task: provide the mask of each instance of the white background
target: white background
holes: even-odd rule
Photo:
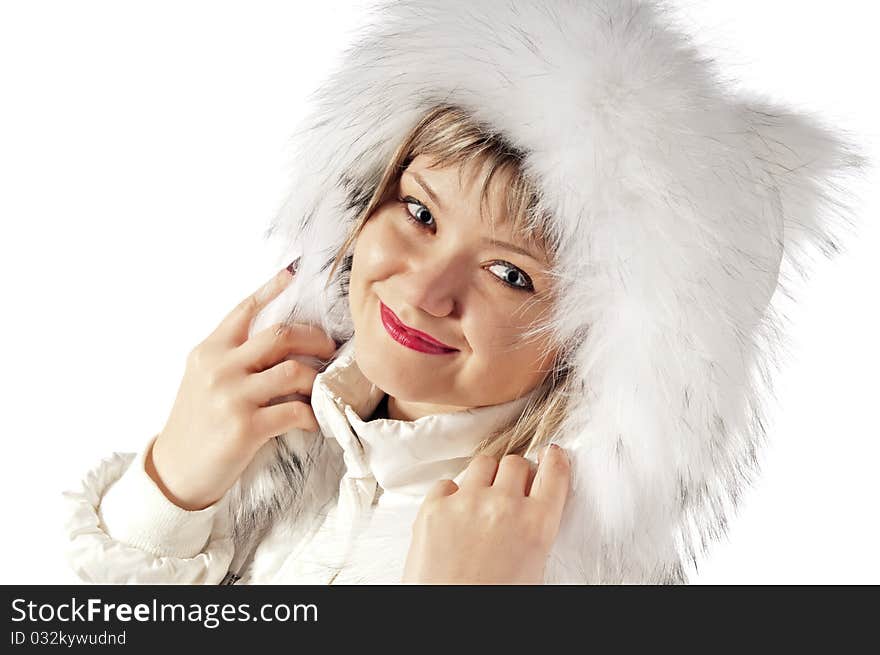
[[[189,350],[240,300],[275,272],[275,254],[261,239],[284,190],[287,136],[295,129],[306,95],[322,78],[349,39],[365,2],[326,0],[319,2],[48,2],[0,2],[0,264],[3,282],[2,357],[2,496],[5,536],[0,542],[0,583],[78,583],[64,561],[61,490],[78,487],[80,477],[111,451],[135,451],[165,424]],[[845,255],[821,266],[791,317],[792,362],[778,379],[778,404],[769,428],[770,447],[761,453],[762,477],[746,494],[727,541],[715,545],[693,583],[880,583],[877,394],[877,284],[880,280],[877,176],[874,172],[859,212],[864,227]],[[699,41],[740,84],[820,115],[860,136],[868,155],[880,161],[880,99],[874,62],[880,61],[873,3],[860,0],[809,3],[802,0],[697,0],[676,3]]]

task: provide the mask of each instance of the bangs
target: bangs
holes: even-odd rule
[[[478,170],[488,169],[484,176],[480,192],[480,219],[488,217],[493,227],[508,227],[520,242],[545,256],[549,262],[553,259],[552,239],[549,233],[549,223],[536,210],[539,198],[535,185],[523,175],[521,166],[524,156],[523,152],[513,147],[500,135],[486,131],[472,121],[462,109],[455,107],[438,107],[426,117],[412,141],[410,151],[401,163],[400,171],[404,170],[417,155],[424,154],[435,160],[428,168],[458,166],[460,185],[466,168],[476,166]],[[500,216],[484,209],[490,206],[490,193],[494,185],[503,184],[498,190],[503,201]]]
[[[435,161],[427,168],[441,168],[457,166],[460,186],[466,169],[474,165],[478,171],[486,170],[480,192],[480,217],[484,221],[487,213],[493,230],[499,226],[508,227],[516,239],[524,246],[543,256],[548,264],[547,273],[551,275],[557,249],[557,237],[547,216],[538,211],[539,195],[536,185],[524,175],[522,168],[525,153],[511,145],[501,134],[476,122],[462,107],[439,105],[428,111],[400,144],[382,171],[377,171],[377,180],[369,190],[358,186],[349,192],[349,206],[360,208],[345,241],[330,263],[329,285],[340,266],[349,258],[353,243],[369,217],[400,181],[401,174],[417,156],[425,154]],[[498,191],[503,199],[499,216],[483,209],[490,206],[490,193],[493,184],[504,184]]]

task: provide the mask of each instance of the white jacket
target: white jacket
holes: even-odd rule
[[[227,575],[236,555],[225,508],[228,494],[212,506],[198,511],[186,511],[168,500],[145,471],[144,462],[155,437],[138,453],[114,453],[87,474],[79,491],[66,491],[69,564],[84,581],[100,583],[171,583],[216,584],[238,580],[239,584],[399,583],[410,534],[402,529],[392,545],[383,540],[376,547],[394,549],[393,565],[382,571],[370,552],[356,553],[360,542],[355,536],[367,511],[394,516],[396,526],[410,525],[429,487],[443,477],[460,481],[471,452],[488,432],[519,413],[529,398],[525,396],[503,404],[405,421],[382,418],[369,420],[385,394],[364,377],[354,359],[354,339],[341,347],[335,360],[316,377],[311,402],[323,436],[327,441],[325,471],[337,471],[336,492],[317,513],[318,521],[291,521],[289,516],[280,516],[257,542],[250,564]],[[370,549],[369,537],[362,542]]]

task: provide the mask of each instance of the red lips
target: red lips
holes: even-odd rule
[[[444,354],[457,351],[458,350],[441,342],[424,332],[415,329],[403,324],[393,312],[380,301],[380,312],[383,325],[390,336],[403,345],[418,351],[433,354]]]

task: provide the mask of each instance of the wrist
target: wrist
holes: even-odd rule
[[[212,505],[219,499],[206,499],[203,495],[201,498],[196,494],[190,493],[185,490],[181,490],[178,485],[174,485],[175,491],[171,490],[163,478],[159,473],[155,463],[154,452],[158,439],[155,439],[152,444],[145,454],[144,468],[146,473],[153,481],[165,497],[171,502],[182,509],[189,511],[199,511]]]

